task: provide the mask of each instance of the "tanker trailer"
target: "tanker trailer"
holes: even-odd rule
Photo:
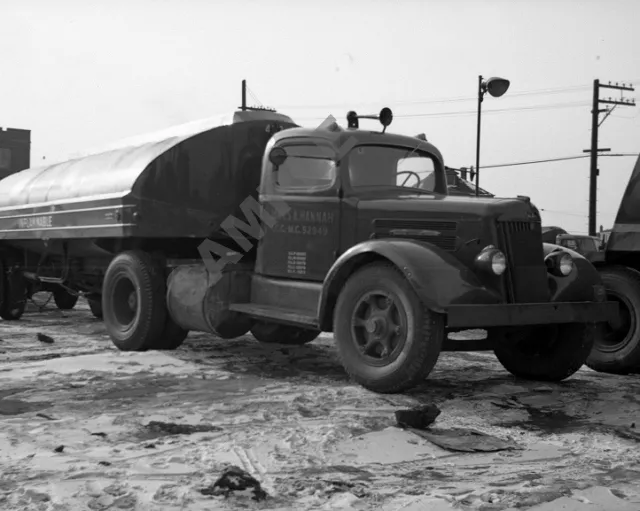
[[[296,125],[290,118],[270,110],[245,107],[228,116],[191,123],[130,140],[123,145],[60,163],[23,170],[0,181],[0,316],[5,320],[18,320],[24,312],[26,300],[37,291],[52,291],[60,308],[72,308],[79,295],[85,295],[95,317],[102,317],[102,284],[106,270],[114,256],[126,250],[142,253],[145,264],[171,271],[170,260],[199,258],[197,247],[203,239],[225,237],[215,231],[222,220],[237,212],[242,199],[254,195],[260,180],[261,157],[267,142],[275,131]]]

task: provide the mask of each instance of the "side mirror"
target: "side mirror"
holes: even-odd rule
[[[285,162],[287,158],[287,154],[285,149],[281,147],[277,146],[272,148],[270,152],[268,157],[270,162],[273,164],[276,169],[280,166]]]

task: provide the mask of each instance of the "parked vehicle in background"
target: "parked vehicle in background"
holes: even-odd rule
[[[592,368],[598,371],[621,374],[640,372],[640,185],[640,156],[633,170],[620,204],[613,228],[603,233],[603,237],[606,241],[605,249],[587,256],[598,269],[606,288],[608,299],[618,301],[620,308],[619,320],[604,324],[602,335],[587,363]]]
[[[556,244],[568,248],[586,256],[599,251],[603,249],[603,245],[602,241],[599,237],[594,236],[571,234],[560,234],[556,236]]]

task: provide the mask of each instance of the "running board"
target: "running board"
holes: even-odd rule
[[[279,322],[299,326],[318,328],[318,322],[317,318],[312,316],[306,311],[293,311],[272,306],[249,303],[230,304],[229,310],[245,314],[252,317],[260,319],[270,319]]]

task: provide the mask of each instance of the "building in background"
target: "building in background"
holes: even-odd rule
[[[30,159],[31,131],[29,130],[6,128],[0,128],[0,179],[30,167]]]

